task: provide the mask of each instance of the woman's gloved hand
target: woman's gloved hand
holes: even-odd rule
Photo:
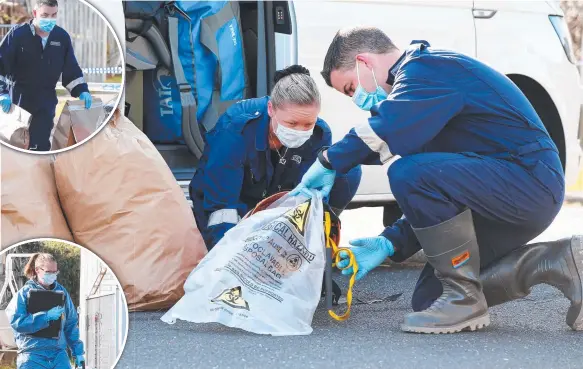
[[[1,107],[3,112],[7,114],[10,110],[11,106],[11,99],[9,95],[7,94],[2,94],[4,95],[0,95],[0,107]]]
[[[388,257],[393,255],[395,251],[392,242],[382,235],[377,237],[362,238],[349,241],[351,248],[358,265],[358,271],[356,275],[356,280],[360,280],[370,271],[378,266]],[[342,260],[338,262],[337,267],[340,268],[346,268],[349,264],[349,256],[347,252],[341,250],[340,255]],[[353,268],[351,267],[342,271],[342,275],[351,275],[353,272]]]
[[[92,97],[89,92],[84,92],[80,95],[79,99],[85,102],[85,109],[90,109],[92,104]]]
[[[82,367],[82,363],[86,362],[85,361],[84,356],[82,355],[78,355],[80,356],[76,356],[75,361],[77,367]]]
[[[334,184],[336,173],[336,171],[325,168],[317,159],[307,171],[304,175],[299,185],[288,194],[291,196],[295,196],[302,194],[311,197],[310,189],[320,190],[324,198],[328,198],[330,192]]]
[[[47,312],[47,316],[49,320],[58,320],[60,316],[64,313],[64,307],[58,306],[51,309]]]

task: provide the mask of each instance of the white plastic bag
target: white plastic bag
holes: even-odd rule
[[[99,129],[105,118],[105,110],[101,98],[94,97],[90,109],[85,108],[85,102],[80,100],[70,100],[66,102],[60,115],[57,123],[54,128],[51,149],[53,151],[63,149],[83,141],[92,135],[95,131]]]
[[[13,294],[12,298],[7,306],[4,311],[5,314],[0,314],[0,346],[2,346],[6,349],[16,349],[17,347],[15,339],[13,330],[10,323],[16,311],[16,308],[18,296],[17,294]]]
[[[323,207],[320,192],[314,191],[312,200],[302,196],[294,197],[285,196],[267,209],[247,218],[230,230],[191,273],[184,284],[185,294],[161,319],[165,322],[172,324],[178,319],[199,323],[214,322],[260,334],[270,334],[275,336],[292,335],[304,335],[312,333],[311,322],[321,295],[322,280],[325,266],[325,243],[323,225]]]
[[[1,140],[15,147],[28,150],[29,146],[30,137],[29,130],[29,126],[31,119],[31,114],[13,103],[9,112],[5,113],[0,112],[0,140]]]

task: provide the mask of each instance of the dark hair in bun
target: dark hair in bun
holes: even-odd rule
[[[283,78],[290,75],[295,74],[304,74],[310,76],[310,73],[308,69],[300,65],[293,65],[278,71],[276,71],[274,78],[274,82],[276,83]]]

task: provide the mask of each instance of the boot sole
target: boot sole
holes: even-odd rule
[[[579,284],[581,289],[580,296],[583,297],[583,236],[573,236],[571,243],[571,249],[574,260],[576,270],[579,277]],[[570,309],[567,315],[567,323],[573,330],[578,331],[583,331],[583,306],[579,305],[578,304],[578,308]]]
[[[447,327],[424,327],[410,326],[403,324],[401,327],[402,331],[407,332],[413,333],[436,334],[445,334],[456,333],[464,331],[474,331],[482,329],[490,325],[490,318],[488,312],[484,315],[459,324]]]

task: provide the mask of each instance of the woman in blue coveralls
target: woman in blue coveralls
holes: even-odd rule
[[[377,27],[359,27],[338,31],[327,53],[322,74],[328,85],[353,99],[356,106],[372,112],[368,122],[355,127],[341,140],[320,154],[292,194],[309,189],[321,189],[325,194],[336,176],[360,164],[380,165],[400,155],[390,166],[388,172],[391,188],[404,216],[378,236],[351,241],[359,267],[358,280],[389,257],[395,261],[403,261],[422,248],[428,260],[417,283],[412,300],[414,312],[406,316],[402,329],[409,332],[430,333],[451,333],[469,329],[478,329],[489,324],[488,307],[526,296],[534,285],[544,283],[557,287],[572,302],[565,321],[574,330],[583,330],[583,237],[575,236],[553,242],[527,244],[549,226],[561,208],[565,187],[563,170],[557,148],[529,100],[509,78],[476,59],[453,51],[434,49],[425,41],[415,41],[403,52]],[[347,265],[347,260],[338,263],[341,268]]]
[[[84,345],[80,339],[78,325],[78,315],[69,294],[65,288],[57,282],[58,268],[56,260],[51,254],[43,253],[37,253],[32,256],[25,267],[25,275],[30,279],[11,301],[6,310],[10,323],[13,328],[18,349],[17,369],[67,369],[71,368],[69,357],[66,350],[68,346],[75,357],[76,365],[80,367],[84,361]],[[65,307],[55,307],[47,311],[31,314],[27,313],[28,297],[31,290],[47,290],[63,292],[65,296]],[[63,318],[59,339],[36,337],[35,333],[48,327],[51,321],[57,320],[62,316]]]
[[[219,120],[213,130],[207,134],[207,144],[189,188],[196,220],[209,250],[216,245],[226,232],[237,224],[242,217],[262,200],[276,193],[292,189],[299,183],[302,176],[316,159],[319,150],[332,144],[331,129],[318,115],[320,111],[320,95],[315,82],[309,74],[308,70],[300,66],[292,66],[276,73],[274,88],[270,97],[245,100],[231,106]],[[345,208],[354,196],[360,183],[361,170],[359,166],[336,178],[329,196],[329,204],[338,215]]]

